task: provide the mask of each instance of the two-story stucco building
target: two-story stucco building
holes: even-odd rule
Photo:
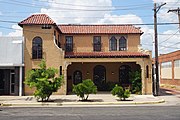
[[[140,70],[142,79],[142,94],[152,94],[152,69],[151,52],[147,51],[147,52],[139,49],[140,43],[140,37],[143,33],[140,29],[135,27],[131,25],[75,25],[71,24],[65,25],[58,25],[48,16],[44,14],[35,14],[20,22],[19,24],[23,29],[23,33],[25,40],[24,55],[25,73],[30,70],[38,68],[38,65],[42,58],[46,60],[47,67],[53,67],[58,69],[60,75],[63,74],[64,76],[64,84],[62,88],[58,91],[58,94],[67,94],[72,91],[72,85],[80,82],[85,79],[90,79],[94,81],[98,88],[98,90],[103,90],[104,84],[109,82],[116,83],[120,83],[123,85],[130,84],[129,77],[129,72],[131,71]],[[33,91],[27,86],[25,86],[25,95],[32,94]]]

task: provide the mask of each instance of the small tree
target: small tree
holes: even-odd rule
[[[119,86],[118,87],[117,83],[111,92],[113,96],[116,96],[120,98],[120,100],[125,100],[125,99],[130,97],[130,91],[127,89],[123,89],[123,87]]]
[[[46,69],[46,65],[45,60],[44,61],[43,59],[39,65],[40,69],[32,70],[29,71],[26,78],[25,83],[26,84],[29,86],[31,87],[29,88],[35,87],[36,89],[34,93],[34,95],[37,99],[37,100],[41,99],[41,101],[48,101],[50,96],[51,96],[53,92],[57,92],[57,90],[61,87],[63,82],[63,78],[62,76],[58,77],[55,77],[56,73],[58,72],[57,69],[53,68],[50,68]]]
[[[97,92],[97,86],[95,86],[92,80],[88,79],[87,80],[83,80],[82,83],[76,84],[78,85],[73,85],[73,92],[83,100],[83,101],[87,101],[87,100],[89,96],[89,94],[96,94]]]

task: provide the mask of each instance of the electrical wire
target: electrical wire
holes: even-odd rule
[[[179,32],[179,30],[177,30],[177,31],[166,39],[159,43],[160,44],[161,44],[167,41]]]
[[[112,11],[127,10],[139,10],[140,8],[147,9],[149,5],[150,8],[153,7],[148,4],[147,5],[138,6],[130,7],[120,8],[114,7],[106,9],[102,8],[104,9],[86,9],[82,8],[84,9],[80,8],[82,9],[77,8],[73,8],[69,7],[70,8],[59,7],[54,7],[56,6],[52,7],[57,9],[52,11],[73,11],[71,10],[76,11]],[[21,2],[23,1],[19,2],[21,1],[12,0],[11,2],[7,1],[1,1],[0,3],[14,4],[22,6],[37,8],[43,8],[41,7],[48,8],[51,6],[47,6],[37,5],[36,3],[36,5],[28,3],[29,2]]]

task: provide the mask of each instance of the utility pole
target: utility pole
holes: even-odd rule
[[[179,33],[180,31],[180,8],[178,7],[177,9],[173,9],[168,11],[168,13],[171,12],[177,12],[179,20]]]
[[[155,91],[154,95],[156,96],[159,96],[160,95],[159,84],[159,69],[158,54],[158,44],[157,29],[157,14],[161,7],[167,3],[160,4],[162,5],[157,6],[155,2],[154,4],[154,31],[155,45],[155,69],[156,67],[155,71],[156,77],[155,76],[156,81],[154,81],[155,83],[155,90],[154,93]]]

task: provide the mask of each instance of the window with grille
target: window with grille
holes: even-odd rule
[[[65,40],[66,38],[65,48],[66,52],[72,52],[73,50],[73,36],[66,36]]]
[[[117,40],[113,35],[110,40],[110,51],[117,51]]]
[[[93,50],[96,51],[101,51],[101,36],[94,36],[93,39]]]
[[[126,41],[125,37],[121,37],[119,40],[119,51],[123,51],[127,50],[127,39]]]

